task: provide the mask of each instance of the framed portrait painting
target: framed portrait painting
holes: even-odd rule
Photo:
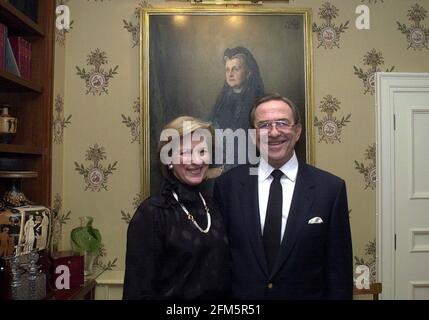
[[[144,199],[160,187],[161,175],[157,146],[163,126],[177,117],[186,115],[195,117],[212,122],[216,128],[227,129],[248,128],[248,114],[251,106],[257,97],[267,93],[277,93],[290,99],[298,106],[302,120],[303,132],[296,148],[298,160],[313,163],[312,67],[311,24],[311,9],[267,9],[243,7],[225,8],[212,8],[201,7],[177,9],[141,9],[141,79],[142,167],[142,195]]]

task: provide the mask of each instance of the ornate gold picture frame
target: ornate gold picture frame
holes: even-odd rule
[[[161,178],[158,161],[157,146],[161,130],[166,123],[181,115],[189,115],[210,121],[222,88],[226,85],[225,64],[224,57],[228,49],[245,48],[246,52],[250,52],[257,64],[265,93],[278,93],[289,98],[297,104],[303,120],[303,133],[296,149],[299,160],[313,163],[313,109],[311,9],[267,9],[243,7],[225,8],[202,7],[196,8],[149,8],[141,10],[141,101],[142,167],[142,195],[144,199],[158,189]]]

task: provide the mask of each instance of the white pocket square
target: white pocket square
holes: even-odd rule
[[[322,218],[318,217],[315,217],[311,219],[308,222],[308,224],[319,224],[323,223],[323,222]]]

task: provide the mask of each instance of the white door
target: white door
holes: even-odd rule
[[[393,280],[393,284],[383,283],[383,287],[389,290],[381,297],[391,299],[424,299],[429,300],[429,75],[395,74],[386,77],[385,99],[380,108],[389,109],[393,117],[379,120],[380,123],[393,121],[389,138],[379,142],[382,146],[386,143],[390,144],[390,155],[380,150],[380,165],[385,167],[380,170],[379,181],[383,184],[383,174],[390,175],[391,186],[381,186],[384,190],[390,189],[391,197],[385,197],[384,201],[390,201],[390,205],[379,211],[381,227],[384,231],[390,228],[392,232],[387,232],[393,241],[393,245],[382,244],[379,250],[392,250],[390,262],[386,259],[381,261],[382,269],[390,271],[389,277],[383,277],[385,282]],[[379,116],[386,115],[386,110],[379,109]],[[384,136],[386,137],[389,126],[384,126]],[[391,267],[384,267],[385,263],[394,263]],[[383,88],[383,74],[379,83]],[[390,256],[386,252],[382,252],[380,256]],[[391,162],[386,167],[386,161]],[[388,236],[383,239],[388,241]]]
[[[396,117],[395,142],[395,197],[396,255],[396,284],[395,297],[401,299],[429,299],[429,87],[424,90],[417,89],[396,93],[394,101],[394,110]]]

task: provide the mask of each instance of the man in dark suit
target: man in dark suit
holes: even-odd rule
[[[278,95],[269,95],[258,100],[250,111],[250,126],[256,129],[256,145],[262,155],[258,166],[243,165],[230,170],[217,179],[214,188],[214,196],[218,203],[224,219],[229,237],[232,263],[232,287],[233,299],[351,299],[353,286],[352,249],[345,182],[336,176],[303,163],[298,163],[294,149],[302,130],[298,108],[291,101]]]

